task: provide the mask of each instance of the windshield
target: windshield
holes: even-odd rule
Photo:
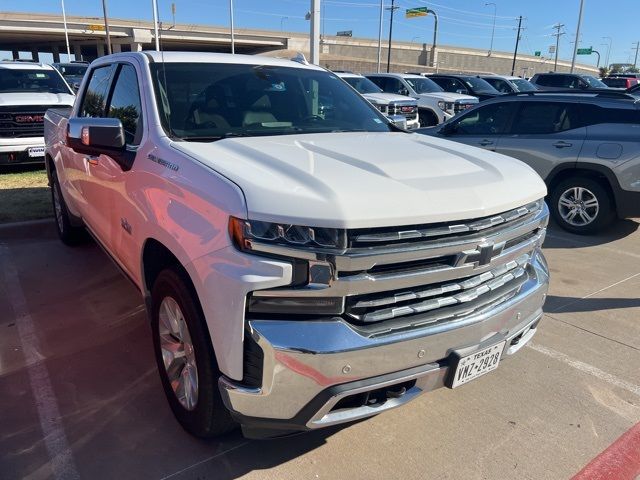
[[[58,65],[57,67],[60,73],[64,76],[83,76],[86,72],[88,67],[84,65]]]
[[[419,94],[423,93],[427,93],[440,92],[444,91],[441,87],[432,80],[427,78],[420,78],[404,77],[405,81],[412,87],[415,92]]]
[[[476,92],[490,93],[493,94],[500,93],[496,89],[483,79],[476,77],[463,77],[462,79],[465,84],[471,89]]]
[[[172,136],[191,141],[212,141],[227,137],[357,131],[386,132],[393,130],[387,119],[355,91],[330,72],[301,68],[259,65],[190,63],[151,64],[157,101],[164,127]]]
[[[61,93],[70,94],[72,93],[61,77],[55,70],[33,69],[18,69],[0,68],[0,93],[32,92]]]
[[[584,75],[580,77],[586,82],[587,82],[590,87],[595,88],[607,88],[607,85],[602,82],[594,77],[588,75]]]
[[[343,77],[341,78],[351,85],[357,91],[362,94],[379,93],[383,90],[380,88],[367,78],[363,77]]]
[[[523,92],[532,91],[538,90],[532,83],[524,79],[512,79],[511,81],[516,87],[519,92]]]

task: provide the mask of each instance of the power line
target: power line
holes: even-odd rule
[[[559,22],[553,26],[552,28],[556,29],[556,33],[555,33],[551,35],[556,37],[555,57],[554,64],[554,72],[557,71],[557,63],[558,59],[559,43],[560,37],[566,33],[567,32],[562,32],[560,31],[565,25]]]

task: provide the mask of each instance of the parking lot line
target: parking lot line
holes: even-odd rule
[[[42,360],[33,321],[27,307],[27,303],[19,279],[17,271],[10,256],[8,247],[0,243],[0,261],[4,277],[5,289],[16,326],[25,361],[32,392],[36,406],[46,448],[49,455],[52,472],[55,479],[80,479],[77,471],[72,452],[68,444],[55,395],[47,368]]]
[[[640,386],[634,384],[621,379],[594,366],[572,358],[562,353],[539,344],[530,342],[526,347],[560,361],[578,370],[596,377],[612,385],[630,392],[640,397]]]
[[[632,480],[640,478],[640,423],[638,423],[619,438],[605,450],[601,453],[572,478],[572,480]]]
[[[197,462],[182,469],[167,476],[161,478],[160,480],[166,480],[172,478],[176,476],[184,473],[193,468],[226,454],[231,452],[244,446],[250,443],[249,441],[244,441],[244,442],[217,453],[216,454],[201,461]]]

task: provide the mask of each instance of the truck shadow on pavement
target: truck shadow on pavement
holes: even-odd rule
[[[580,248],[591,247],[611,243],[622,239],[631,235],[637,230],[640,225],[637,221],[630,219],[626,219],[617,221],[603,231],[592,235],[578,235],[570,233],[562,229],[552,220],[544,243],[544,247],[553,249],[570,248]]]
[[[570,313],[587,312],[611,310],[624,309],[640,307],[640,298],[588,298],[568,297],[548,295],[545,305],[545,312],[550,314],[557,313]]]

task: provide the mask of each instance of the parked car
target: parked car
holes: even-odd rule
[[[636,78],[631,77],[617,76],[611,76],[600,79],[606,86],[610,88],[627,89],[639,84],[640,80]]]
[[[67,245],[81,240],[85,226],[141,292],[149,315],[157,366],[169,404],[182,427],[201,438],[222,434],[240,423],[249,438],[309,430],[365,418],[404,404],[422,393],[442,386],[457,387],[497,368],[502,359],[519,351],[536,333],[548,284],[548,272],[541,250],[548,218],[545,183],[528,167],[507,157],[400,130],[344,81],[318,66],[267,57],[191,52],[129,52],[101,57],[92,63],[73,109],[46,112],[47,163],[58,233]],[[332,108],[325,110],[320,99],[330,99]]]
[[[44,159],[44,113],[50,107],[73,105],[74,95],[65,81],[53,67],[33,62],[23,62],[1,61],[0,66],[0,164],[31,163],[41,163]]]
[[[57,69],[73,89],[74,91],[78,90],[88,67],[88,62],[74,61],[67,63],[53,63],[52,66]]]
[[[437,125],[452,117],[459,112],[476,104],[478,100],[473,97],[456,93],[447,93],[434,82],[420,75],[411,74],[378,73],[365,75],[385,92],[411,96],[418,101],[420,125],[425,126]]]
[[[338,76],[344,80],[377,108],[385,115],[389,117],[400,115],[406,118],[406,128],[410,130],[416,129],[420,126],[418,114],[418,102],[413,98],[406,96],[383,92],[383,90],[367,78],[361,75],[350,72],[333,72]]]
[[[532,91],[538,90],[538,88],[526,79],[514,76],[488,75],[482,75],[481,77],[498,91],[502,93],[512,93]]]
[[[575,233],[584,234],[598,232],[616,218],[640,217],[640,145],[637,138],[640,133],[640,113],[633,97],[615,92],[591,94],[549,94],[542,92],[530,92],[526,94],[502,97],[478,106],[438,128],[419,130],[419,132],[479,147],[516,158],[528,164],[544,179],[548,187],[551,213],[562,228]]]
[[[581,89],[582,90],[609,88],[607,85],[595,77],[590,75],[581,74],[559,73],[552,72],[548,73],[537,73],[529,80],[541,90]]]
[[[426,76],[439,85],[444,91],[473,96],[477,98],[480,102],[503,95],[487,82],[478,76],[459,74],[430,74]]]

